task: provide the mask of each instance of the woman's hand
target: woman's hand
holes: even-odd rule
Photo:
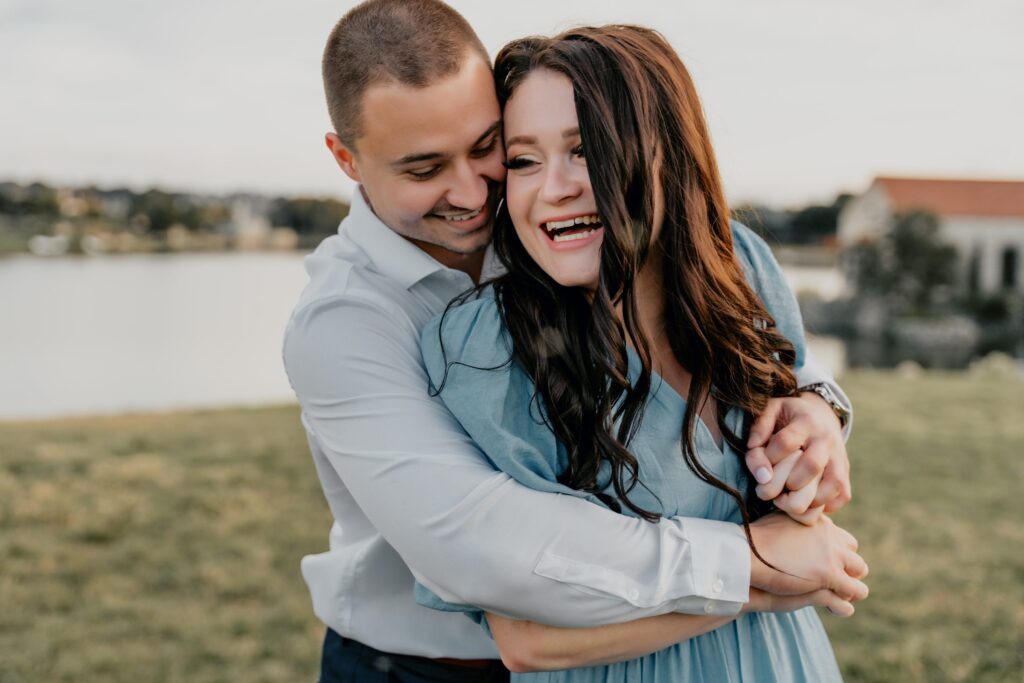
[[[868,565],[857,552],[858,545],[856,539],[824,515],[812,525],[803,525],[782,514],[775,513],[764,517],[751,524],[750,531],[756,548],[762,557],[777,569],[771,568],[751,553],[751,587],[781,596],[790,596],[808,594],[822,589],[831,591],[841,599],[853,603],[868,596],[868,586],[861,580],[868,575]]]
[[[798,490],[777,492],[782,482],[786,481],[803,454],[803,450],[798,450],[783,459],[774,466],[773,478],[771,482],[757,487],[756,492],[760,498],[767,500],[771,499],[778,509],[786,513],[796,521],[809,525],[817,521],[823,513],[825,508],[824,504],[813,507],[811,505],[818,491],[822,473],[818,473],[811,482]]]
[[[850,501],[852,495],[848,459],[840,423],[831,407],[816,394],[808,392],[798,396],[771,399],[766,408],[751,427],[746,458],[747,466],[758,482],[757,493],[763,500],[775,499],[777,507],[804,521],[813,521],[823,512],[834,512]],[[808,515],[803,514],[816,508],[823,509]]]

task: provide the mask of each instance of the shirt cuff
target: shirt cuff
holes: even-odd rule
[[[734,523],[696,518],[677,518],[682,524],[693,549],[693,572],[694,594],[676,601],[674,611],[695,614],[735,616],[749,599],[751,564],[749,544],[742,526]]]

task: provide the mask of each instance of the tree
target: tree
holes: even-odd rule
[[[289,227],[301,235],[327,235],[336,231],[340,222],[347,214],[349,209],[348,205],[333,199],[297,198],[278,198],[273,204],[270,211],[270,223],[276,227]]]
[[[882,298],[895,313],[928,313],[934,311],[955,281],[956,249],[940,239],[938,218],[933,214],[921,210],[895,216],[889,230],[878,240],[855,245],[842,254],[843,268],[858,294]]]

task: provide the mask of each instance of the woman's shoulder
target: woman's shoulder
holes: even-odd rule
[[[773,253],[765,240],[753,230],[738,221],[730,221],[734,250],[745,269],[748,269],[748,278],[752,271],[756,272],[767,266],[774,268],[776,262]]]
[[[492,288],[488,288],[472,297],[454,304],[428,322],[421,332],[421,348],[429,369],[432,360],[447,364],[453,362],[481,368],[493,368],[508,362],[511,357],[511,344]]]

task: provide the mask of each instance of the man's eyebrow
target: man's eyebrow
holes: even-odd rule
[[[414,153],[406,155],[393,162],[391,166],[396,167],[405,166],[411,164],[429,161],[442,161],[450,158],[451,155],[438,152],[425,152],[423,153]],[[474,148],[478,146],[500,129],[501,120],[493,122],[484,133],[479,136],[473,144]]]
[[[423,153],[415,153],[406,155],[393,162],[391,166],[395,167],[404,166],[410,164],[427,161],[436,161],[450,158],[450,155],[443,154],[439,152],[427,152]]]
[[[493,123],[484,133],[480,135],[474,143],[472,147],[476,147],[484,142],[488,138],[494,134],[500,129],[501,125],[501,121],[499,120]]]

